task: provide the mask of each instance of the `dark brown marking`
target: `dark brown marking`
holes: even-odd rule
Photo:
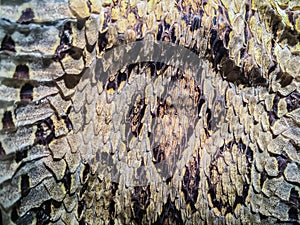
[[[260,174],[260,187],[262,188],[264,183],[267,179],[267,173],[264,171],[263,170]]]
[[[198,188],[200,180],[200,165],[199,154],[197,154],[197,157],[192,157],[194,158],[190,161],[189,166],[186,167],[186,171],[182,182],[182,190],[184,194],[185,198],[187,204],[190,204],[192,210],[194,211],[196,210],[195,205],[197,201],[198,195]]]
[[[47,146],[54,138],[54,130],[55,128],[52,120],[48,118],[41,123],[37,125],[37,130],[35,134],[36,137],[35,142],[36,143]],[[46,126],[46,130],[45,128]]]
[[[118,183],[112,182],[111,193],[112,198],[111,198],[109,206],[109,225],[113,225],[114,223],[115,215],[114,217],[115,213],[115,206],[116,202],[114,201],[114,197],[116,194],[116,192],[118,188]]]
[[[192,31],[192,32],[199,29],[201,25],[201,18],[197,17],[194,17],[192,23],[191,28],[190,26],[190,31]]]
[[[292,188],[290,193],[289,202],[297,208],[300,209],[300,199],[299,192],[294,188]]]
[[[24,150],[20,150],[16,152],[16,159],[15,159],[17,163],[21,161],[22,161],[22,159],[26,158],[28,153],[27,150],[28,149],[22,149]]]
[[[133,105],[128,114],[128,117],[130,121],[131,127],[131,131],[134,136],[138,136],[143,126],[142,119],[144,117],[146,108],[145,100],[142,96],[140,100],[137,96],[136,99],[134,101]]]
[[[26,9],[22,11],[22,15],[20,17],[17,21],[18,23],[27,24],[33,21],[34,17],[34,13],[32,9],[30,8],[26,8]]]
[[[2,119],[3,129],[10,129],[15,127],[15,125],[12,118],[12,114],[11,111],[6,111],[4,114],[3,118]]]
[[[288,212],[289,218],[289,220],[294,221],[295,221],[296,223],[294,224],[299,224],[297,223],[296,221],[298,221],[298,212],[297,208],[293,207],[291,207]]]
[[[269,118],[269,122],[271,126],[275,123],[275,121],[279,119],[278,115],[277,117],[278,109],[278,105],[280,98],[280,94],[278,93],[276,93],[275,98],[274,96],[272,108],[268,113]]]
[[[106,90],[108,90],[112,89],[114,92],[117,88],[117,83],[115,79],[111,81],[110,80],[108,81],[106,86]]]
[[[3,225],[2,219],[3,221],[2,216],[2,210],[0,208],[0,225]]]
[[[85,166],[84,171],[83,169],[82,179],[82,183],[86,183],[89,177],[88,175],[90,174],[90,165],[88,164],[83,165]]]
[[[78,29],[81,30],[85,27],[86,19],[77,19],[77,24],[76,24]]]
[[[133,202],[133,206],[132,208],[134,219],[138,224],[142,221],[143,217],[146,214],[146,210],[148,206],[150,203],[150,187],[149,185],[147,186],[142,186],[134,187],[134,192],[131,198],[131,199]]]
[[[277,75],[276,78],[277,81],[278,79],[281,85],[281,87],[285,87],[289,85],[293,80],[293,77],[287,73],[285,72],[280,71]]]
[[[0,141],[0,156],[6,155],[4,148],[2,147],[2,143]]]
[[[181,216],[181,212],[178,210],[173,202],[172,203],[169,197],[167,202],[163,207],[162,214],[159,216],[157,220],[153,225],[165,225],[169,224],[176,225],[183,225],[184,223]]]
[[[278,168],[279,172],[278,177],[283,175],[284,174],[284,170],[285,170],[289,162],[291,162],[291,161],[285,154],[287,153],[283,154],[282,154],[276,157],[278,164]]]
[[[300,108],[300,93],[296,91],[292,92],[286,99],[286,100],[288,112],[290,112],[298,108]]]
[[[66,73],[63,77],[64,82],[67,88],[72,89],[78,84],[81,78],[81,76],[75,76],[67,74]]]
[[[78,217],[82,217],[81,216],[84,211],[85,207],[85,201],[79,201],[78,204],[77,211]]]
[[[160,23],[159,22],[158,28],[157,35],[156,33],[156,38],[158,41],[161,40],[163,32],[163,25]]]
[[[119,87],[122,82],[126,82],[127,80],[127,74],[125,73],[123,73],[119,71],[117,77],[117,86]]]
[[[159,145],[155,147],[154,147],[152,151],[153,153],[153,163],[156,164],[161,162],[165,160],[166,158],[165,152],[163,148]]]
[[[57,48],[55,54],[55,60],[59,60],[65,57],[66,55],[66,54],[70,53],[72,39],[71,38],[72,33],[71,24],[72,23],[69,22],[65,23],[63,29],[60,34],[60,44]],[[69,54],[72,55],[72,54],[73,53]]]
[[[23,174],[21,177],[21,191],[22,197],[24,197],[28,195],[30,188],[29,190],[30,186],[29,181],[29,176],[27,174]]]
[[[49,201],[44,202],[41,206],[34,210],[36,214],[37,224],[48,224],[50,221],[51,208],[51,204],[52,200],[47,200]]]
[[[18,79],[24,80],[29,79],[29,69],[27,65],[25,65],[21,64],[17,66],[15,72],[13,76],[13,78]]]
[[[11,219],[14,223],[18,220],[19,216],[17,208],[17,206],[15,206],[12,210],[11,215]]]
[[[7,50],[6,51],[16,52],[15,47],[15,43],[13,39],[10,37],[12,36],[6,35],[3,39],[2,41],[0,50],[3,51]]]
[[[62,120],[63,119],[66,126],[69,132],[72,130],[73,130],[73,125],[69,117],[70,116],[62,116]]]
[[[98,37],[98,44],[99,52],[100,52],[104,51],[106,46],[107,46],[108,42],[108,36],[107,32],[103,32],[105,33],[100,33]]]
[[[79,222],[79,225],[86,225],[87,223],[86,222],[86,218],[83,216]]]
[[[172,27],[171,31],[170,32],[170,38],[172,43],[176,43],[177,38],[175,34],[175,27]]]
[[[62,180],[63,183],[66,190],[67,194],[70,194],[71,180],[71,174],[68,166],[67,166],[64,176]]]
[[[33,86],[31,84],[27,83],[23,85],[21,89],[20,96],[21,101],[25,101],[30,102],[33,100]]]

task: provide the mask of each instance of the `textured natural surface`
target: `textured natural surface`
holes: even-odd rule
[[[0,224],[206,224],[300,224],[300,14],[300,0],[209,0],[205,1],[195,0],[178,1],[162,0],[139,1],[133,0],[47,0],[1,0],[0,6]],[[199,67],[191,70],[178,69],[180,61],[172,65],[154,61],[140,63],[129,52],[130,46],[123,52],[114,51],[119,46],[141,40],[160,41],[189,49],[199,56]],[[137,62],[118,69],[107,77],[97,71],[98,65],[96,61],[101,59],[109,50],[113,49],[107,65],[114,68],[114,62],[125,55]],[[159,167],[163,162],[172,173],[170,177],[166,176]],[[141,48],[140,55],[146,54],[149,48]]]

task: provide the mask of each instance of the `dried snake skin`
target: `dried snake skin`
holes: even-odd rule
[[[300,216],[300,4],[298,0],[205,0],[153,0],[147,1],[125,0],[1,0],[0,7],[0,224],[209,224],[300,224]]]

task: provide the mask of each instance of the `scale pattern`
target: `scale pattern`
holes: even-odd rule
[[[300,4],[298,0],[270,0],[266,1],[248,0],[151,0],[147,1],[125,0],[41,0],[15,1],[2,0],[0,7],[0,183],[0,224],[300,224]],[[97,73],[97,60],[101,60],[111,50],[111,56],[102,67],[111,65],[130,52],[130,48],[123,52],[118,52],[116,47],[141,40],[160,41],[187,48],[199,56],[199,65],[195,68],[184,70],[179,68],[181,60],[172,65],[154,61],[140,62],[133,58],[132,64],[117,68],[107,77]],[[168,178],[157,165],[163,163],[173,173]],[[139,54],[146,54],[149,46],[144,46]],[[115,171],[120,171],[117,179],[113,176]],[[145,172],[145,166],[151,168]]]

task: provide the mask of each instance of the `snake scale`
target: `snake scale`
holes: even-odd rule
[[[300,5],[299,0],[147,0],[1,0],[0,5],[0,224],[222,224],[300,224]],[[183,51],[193,55],[197,63],[187,67],[180,67],[191,60]],[[166,56],[163,52],[169,45],[174,54]],[[135,43],[141,43],[136,56],[132,51]],[[149,54],[147,61],[138,58]],[[155,60],[160,55],[164,56],[159,61]],[[131,62],[123,65],[124,59]]]

